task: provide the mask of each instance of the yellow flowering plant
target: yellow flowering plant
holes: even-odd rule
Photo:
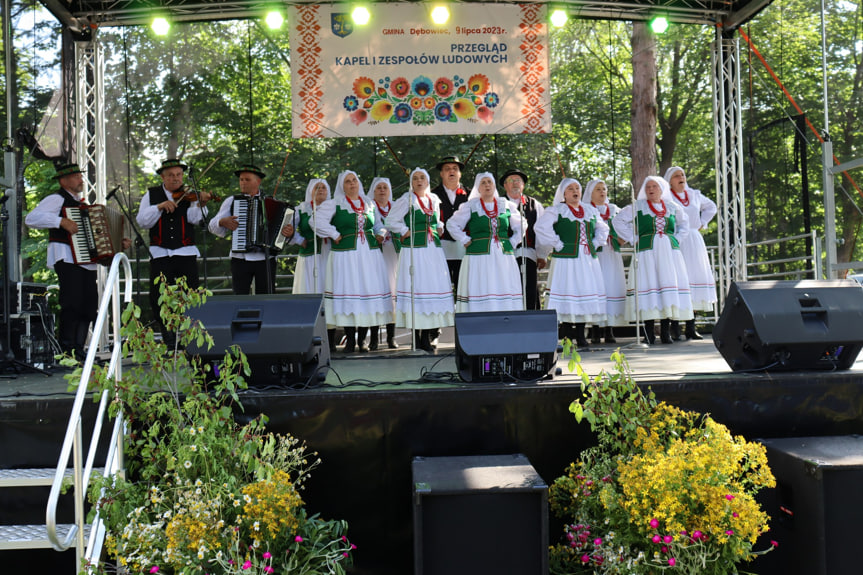
[[[321,461],[294,437],[267,432],[264,414],[239,424],[234,414],[243,409],[237,391],[245,387],[244,377],[250,375],[247,360],[239,349],[228,350],[216,378],[206,371],[210,367],[173,350],[166,350],[140,322],[140,310],[132,304],[123,313],[124,355],[135,360],[118,383],[106,378],[104,369],[98,370],[94,386],[114,393],[113,413],[125,416],[129,430],[125,443],[127,469],[122,476],[100,482],[90,491],[90,501],[105,522],[107,561],[91,567],[97,572],[215,575],[312,574],[343,574],[355,548],[348,539],[346,521],[326,520],[307,512],[301,493],[310,472]],[[182,314],[190,306],[203,304],[209,292],[189,289],[182,283],[178,286],[161,285],[165,324],[177,328],[180,345],[213,343],[202,326]]]
[[[759,552],[754,549],[757,539],[768,531],[768,518],[754,498],[761,488],[775,486],[775,480],[769,469],[764,446],[732,435],[726,427],[704,414],[688,412],[658,401],[652,391],[641,392],[624,357],[619,351],[612,355],[615,371],[590,378],[573,359],[572,367],[581,376],[583,397],[569,406],[578,421],[588,421],[598,443],[585,451],[550,488],[551,510],[566,522],[563,541],[550,549],[551,573],[654,574],[662,572],[695,575],[725,575],[738,573],[738,565],[774,548],[775,542]]]

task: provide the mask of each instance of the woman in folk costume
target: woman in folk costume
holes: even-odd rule
[[[327,262],[325,280],[325,312],[328,324],[344,327],[346,336],[345,353],[351,353],[358,347],[360,352],[368,351],[363,344],[368,327],[392,323],[392,294],[388,285],[386,267],[380,247],[382,225],[375,222],[374,209],[363,193],[362,184],[354,171],[345,171],[339,174],[333,199],[322,204],[318,209],[318,235],[332,239],[331,249]]]
[[[537,239],[540,244],[552,247],[546,308],[556,310],[562,334],[574,340],[579,348],[587,348],[588,344],[585,338],[585,323],[602,324],[606,323],[606,300],[603,276],[596,249],[606,244],[609,229],[596,208],[581,201],[582,194],[580,182],[571,178],[564,178],[558,186],[553,203],[538,220],[536,226]]]
[[[297,232],[292,239],[292,243],[300,245],[292,290],[292,294],[324,293],[324,286],[325,266],[331,243],[326,239],[316,236],[315,231],[319,222],[317,211],[324,202],[330,199],[330,186],[324,179],[311,179],[308,184],[305,195],[305,200],[297,209],[295,215],[295,228]]]
[[[592,340],[595,344],[600,342],[600,329],[604,326],[605,343],[616,343],[613,331],[613,326],[627,326],[625,310],[626,280],[623,259],[620,252],[622,242],[611,225],[611,220],[619,210],[618,206],[609,202],[607,185],[603,180],[595,179],[587,183],[584,195],[584,202],[596,208],[603,222],[609,226],[608,238],[605,244],[597,248],[600,267],[602,271],[606,294],[606,322],[602,324],[596,324],[596,331]]]
[[[637,295],[637,312],[644,323],[646,343],[655,343],[654,320],[661,319],[661,343],[673,343],[670,334],[670,320],[686,321],[693,318],[690,295],[689,281],[683,256],[679,246],[689,232],[688,219],[682,207],[671,199],[671,192],[666,181],[658,176],[648,176],[642,184],[635,203],[625,207],[613,218],[612,225],[622,240],[634,245],[637,259],[635,271],[629,273],[626,306],[628,319],[635,322],[636,316],[635,297]]]
[[[706,228],[717,212],[717,205],[699,191],[688,186],[684,170],[679,167],[670,167],[663,177],[669,184],[674,200],[681,204],[688,217],[691,233],[679,243],[686,265],[689,280],[693,311],[712,311],[717,300],[715,281],[706,246],[700,231]],[[695,319],[686,321],[684,333],[689,340],[699,340],[704,338],[695,330]],[[671,323],[672,335],[676,340],[680,335],[679,324]]]
[[[372,180],[370,188],[369,202],[373,205],[375,213],[375,221],[385,225],[385,219],[389,214],[393,205],[391,184],[389,178],[377,177]],[[393,295],[393,312],[395,312],[395,299],[396,277],[398,266],[398,257],[397,246],[394,242],[394,237],[387,228],[383,232],[383,240],[381,244],[381,248],[386,266],[388,284]],[[388,348],[393,349],[399,348],[395,338],[395,323],[392,321],[386,324],[387,344]],[[370,333],[369,350],[377,350],[379,343],[379,326],[373,326]]]
[[[436,329],[454,324],[454,317],[451,283],[445,254],[439,241],[444,227],[440,217],[440,199],[430,192],[429,176],[426,170],[417,167],[411,174],[410,190],[396,201],[386,222],[387,227],[399,240],[401,246],[398,268],[396,310],[396,325],[415,330],[417,348],[432,352],[431,340]],[[411,240],[411,226],[413,230],[413,240]]]
[[[521,280],[513,249],[520,242],[523,235],[523,223],[516,206],[511,202],[497,195],[494,177],[490,172],[476,174],[475,182],[467,203],[462,204],[457,211],[446,223],[447,230],[454,239],[466,247],[466,252],[459,277],[456,301],[456,312],[513,311],[522,310],[522,291]]]

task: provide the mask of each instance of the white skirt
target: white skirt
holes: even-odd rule
[[[637,289],[638,308],[641,320],[659,320],[669,318],[673,320],[684,321],[693,318],[688,275],[682,253],[679,249],[673,249],[667,234],[654,236],[654,244],[652,249],[637,253],[637,273],[630,272],[628,280],[626,308],[628,321],[635,321],[635,297]]]
[[[319,253],[318,255],[298,256],[297,261],[292,289],[292,294],[324,293],[325,287],[326,263],[327,259],[324,254]]]
[[[466,255],[462,262],[457,289],[456,312],[518,311],[523,309],[521,279],[515,256],[504,254],[500,244],[492,242],[490,253],[479,255]]]
[[[606,300],[604,282],[599,260],[581,253],[577,258],[551,258],[551,266],[549,271],[548,294],[545,308],[557,310],[558,321],[562,323],[591,323],[604,325],[606,320]]]
[[[680,247],[686,266],[689,283],[693,310],[702,311],[713,311],[717,297],[715,280],[704,240],[700,232],[691,229],[686,239],[681,243]]]
[[[622,255],[610,246],[604,246],[598,257],[606,292],[606,322],[595,324],[602,326],[628,326],[626,319],[626,278]]]
[[[325,281],[325,314],[328,325],[345,327],[372,326],[379,326],[393,321],[392,293],[387,280],[387,274],[383,256],[378,249],[370,250],[367,242],[358,241],[357,249],[349,251],[339,251],[331,250],[327,262]]]
[[[413,284],[413,315],[417,329],[430,329],[454,325],[453,297],[448,268],[443,250],[434,244],[425,247],[409,248],[403,246],[400,252],[396,296],[396,326],[413,329],[411,305],[411,282],[410,271],[412,250],[414,275]]]
[[[393,296],[393,311],[395,311],[395,304],[396,284],[399,261],[399,257],[394,245],[389,238],[382,246],[382,253],[387,273],[387,281]]]

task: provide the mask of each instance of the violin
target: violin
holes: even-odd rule
[[[178,190],[172,192],[172,198],[175,203],[178,203],[185,200],[185,201],[194,202],[199,200],[199,192],[186,185],[182,185]],[[210,200],[218,202],[222,200],[215,195],[211,194]]]

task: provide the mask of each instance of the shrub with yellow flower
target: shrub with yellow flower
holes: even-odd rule
[[[757,539],[768,530],[768,518],[754,498],[760,489],[776,485],[768,466],[764,446],[732,435],[727,428],[706,415],[684,411],[656,400],[653,392],[643,393],[634,380],[625,359],[618,351],[611,357],[616,363],[614,373],[603,373],[592,379],[575,365],[582,379],[583,399],[569,406],[579,422],[586,419],[597,437],[597,445],[583,452],[578,462],[571,464],[565,476],[558,478],[550,489],[551,510],[566,521],[564,542],[551,548],[552,573],[651,574],[661,572],[707,575],[737,574],[737,565],[769,550],[754,551]]]

